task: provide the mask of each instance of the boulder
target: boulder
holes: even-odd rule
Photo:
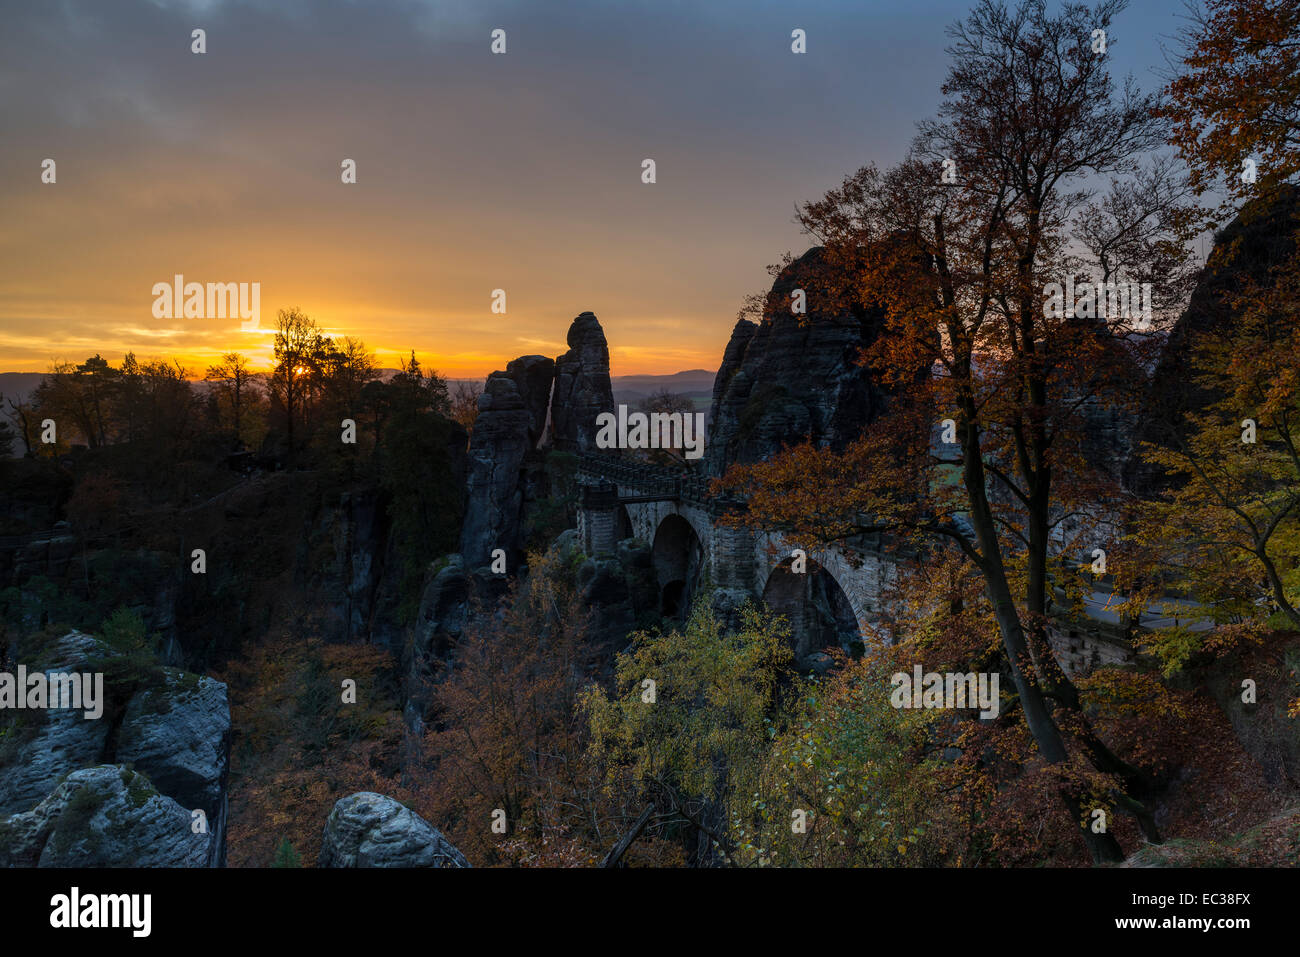
[[[212,866],[224,866],[224,836],[231,723],[226,685],[214,679],[168,669],[164,685],[138,693],[129,701],[117,738],[115,759],[147,775],[157,789],[190,810],[203,809],[212,832],[221,837]]]
[[[470,867],[463,855],[426,821],[391,797],[371,792],[360,792],[339,800],[331,811],[325,828],[318,866],[336,868],[447,867]]]
[[[131,765],[148,787],[184,811],[187,832],[192,810],[202,810],[208,822],[202,842],[207,866],[224,866],[228,768],[231,724],[226,686],[213,679],[159,666],[132,664],[94,636],[72,631],[37,651],[29,666],[51,671],[106,672],[100,719],[85,719],[82,710],[58,709],[19,712],[0,754],[0,815],[7,814],[24,827],[45,818],[19,818],[24,814],[33,814],[79,771],[116,764]],[[62,824],[66,846],[88,848],[89,843],[72,841],[70,828],[76,816]],[[144,843],[146,853],[167,856]],[[91,800],[89,795],[76,799],[78,807]],[[77,861],[60,850],[60,860]],[[189,849],[176,850],[188,862]]]
[[[73,771],[33,810],[0,819],[0,866],[79,867],[201,867],[209,865],[214,834],[194,833],[191,812],[170,798],[160,794],[146,776],[120,765],[105,765]]]

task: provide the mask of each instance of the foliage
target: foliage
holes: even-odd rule
[[[543,463],[548,495],[529,508],[526,517],[526,541],[529,548],[537,550],[544,549],[564,530],[572,527],[578,498],[578,485],[576,480],[577,456],[572,453],[554,450],[549,450]]]
[[[783,685],[790,679],[793,660],[787,624],[748,605],[742,612],[740,628],[728,632],[704,601],[697,601],[683,627],[667,632],[638,632],[631,637],[631,648],[617,657],[614,695],[593,687],[584,695],[583,708],[590,718],[592,756],[605,770],[606,788],[620,788],[660,803],[725,855],[732,844],[725,834],[727,809],[738,794],[752,794],[771,728],[780,728]],[[654,681],[654,702],[648,704],[646,681]]]
[[[453,653],[453,664],[433,688],[431,727],[411,759],[411,766],[422,768],[427,787],[415,795],[412,806],[441,825],[472,862],[489,863],[530,858],[559,864],[568,859],[592,864],[598,854],[589,823],[604,816],[583,759],[583,726],[577,703],[593,664],[585,614],[555,555],[528,555],[529,579],[505,597],[497,615],[486,609],[475,615]],[[504,810],[508,831],[503,835],[491,831],[492,813]]]
[[[316,637],[319,626],[309,615],[297,614],[294,627],[274,632],[215,676],[229,683],[232,713],[231,800],[228,834],[228,856],[231,866],[266,866],[286,841],[308,862],[319,856],[323,824],[337,800],[361,790],[392,792],[403,728],[392,659],[381,649],[358,645],[326,644]],[[343,679],[356,681],[356,703],[343,703]]]
[[[1198,192],[1220,187],[1235,201],[1266,192],[1300,174],[1300,7],[1288,0],[1206,0],[1204,7],[1192,7],[1191,27],[1184,32],[1183,68],[1168,85],[1168,99],[1161,112],[1173,122],[1171,140],[1189,166]],[[1253,183],[1242,179],[1244,159],[1256,159],[1259,179]]]
[[[1101,776],[1117,770],[1128,788],[1140,787],[1137,773],[1116,760],[1082,714],[1078,694],[1052,653],[1045,633],[1055,593],[1053,577],[1082,542],[1111,536],[1121,490],[1093,450],[1088,408],[1121,406],[1140,395],[1142,363],[1155,340],[1136,338],[1138,316],[1046,308],[1048,287],[1091,272],[1106,281],[1137,281],[1155,260],[1180,273],[1189,256],[1175,241],[1184,218],[1184,188],[1141,160],[1164,140],[1163,124],[1151,113],[1158,100],[1127,84],[1118,90],[1092,44],[1093,30],[1109,31],[1122,2],[1066,6],[1055,16],[1041,3],[1004,4],[983,0],[952,30],[951,65],[938,118],[923,123],[909,156],[886,173],[868,166],[799,211],[799,222],[826,247],[823,265],[804,287],[830,313],[883,311],[880,331],[861,359],[895,395],[890,407],[842,452],[805,443],[762,463],[735,467],[721,485],[748,498],[748,512],[734,520],[783,530],[794,540],[821,543],[880,533],[919,551],[955,545],[982,579],[989,599],[985,619],[998,629],[1024,721],[1044,760],[1058,769],[1063,803],[1076,821],[1094,786],[1077,760],[1086,755]],[[1123,857],[1115,838],[1080,826],[1077,831],[1097,861]],[[1091,176],[1112,179],[1110,194],[1089,206]],[[1157,305],[1166,315],[1177,307],[1183,286],[1175,282]],[[935,442],[942,421],[951,421],[951,440]],[[1154,833],[1151,816],[1126,801]]]
[[[767,866],[890,866],[946,863],[931,832],[939,827],[943,801],[939,792],[938,759],[924,750],[936,712],[897,710],[889,702],[888,670],[880,657],[850,662],[827,680],[809,683],[787,730],[773,741],[756,788],[750,795],[738,795],[732,819],[737,864]],[[798,823],[807,830],[796,830],[796,811],[806,816]]]
[[[276,850],[275,857],[271,867],[276,868],[301,868],[300,856],[289,840],[285,837]]]
[[[1166,568],[1165,581],[1130,574],[1131,608],[1168,584],[1186,592],[1196,612],[1218,626],[1211,631],[1174,627],[1149,640],[1168,674],[1207,654],[1222,656],[1262,637],[1272,626],[1300,626],[1300,451],[1300,384],[1294,360],[1300,338],[1296,304],[1300,275],[1294,179],[1300,171],[1300,83],[1295,66],[1300,50],[1300,7],[1266,0],[1209,0],[1186,35],[1181,72],[1170,81],[1164,113],[1173,121],[1172,142],[1188,165],[1197,191],[1219,188],[1227,194],[1220,215],[1241,204],[1236,223],[1219,235],[1207,266],[1215,320],[1190,327],[1184,344],[1189,374],[1200,398],[1162,420],[1159,441],[1144,443],[1141,457],[1168,477],[1169,491],[1161,501],[1145,505],[1135,520],[1131,544],[1139,564]],[[1241,175],[1246,159],[1258,160],[1257,182]]]
[[[379,481],[387,496],[387,510],[400,564],[399,593],[403,598],[397,612],[399,622],[409,622],[417,611],[420,587],[428,555],[446,553],[455,550],[462,516],[462,494],[452,469],[451,447],[454,425],[438,411],[438,393],[428,388],[406,391],[395,385],[396,396],[383,426]]]

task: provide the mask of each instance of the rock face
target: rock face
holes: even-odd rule
[[[1215,397],[1196,383],[1191,356],[1195,342],[1203,337],[1231,335],[1237,319],[1224,295],[1240,288],[1245,278],[1268,285],[1270,269],[1291,256],[1300,233],[1300,189],[1286,184],[1270,203],[1252,202],[1215,237],[1215,244],[1185,310],[1172,329],[1159,362],[1152,375],[1137,440],[1167,445],[1172,439],[1171,427],[1186,413],[1202,410]],[[1168,480],[1154,468],[1131,455],[1124,468],[1125,483],[1135,493],[1147,498],[1160,492]]]
[[[591,612],[588,636],[593,645],[602,646],[610,650],[621,650],[629,633],[658,614],[658,589],[655,577],[653,551],[647,544],[628,539],[617,544],[614,556],[586,557],[576,569],[575,580],[583,605]],[[553,545],[572,556],[578,545],[576,535],[565,532]]]
[[[34,736],[21,744],[0,774],[0,815],[29,809],[45,797],[68,771],[98,763],[105,753],[110,728],[107,721],[85,719],[80,711],[60,709],[48,711]]]
[[[70,771],[101,762],[107,750],[111,722],[106,714],[99,719],[86,719],[81,709],[51,709],[43,711],[17,712],[21,717],[11,731],[11,742],[0,758],[0,815],[29,810],[48,795],[61,778]],[[93,637],[73,631],[57,641],[40,664],[47,673],[54,671],[81,671],[98,646]]]
[[[815,247],[781,271],[768,296],[764,323],[737,322],[715,382],[705,467],[710,475],[721,475],[731,463],[763,460],[781,448],[810,436],[815,444],[842,448],[882,411],[888,396],[875,382],[869,370],[856,363],[860,350],[874,340],[883,317],[878,311],[832,305],[824,249]],[[807,316],[791,314],[792,292],[804,289],[807,305]]]
[[[231,724],[226,685],[213,679],[168,671],[164,687],[135,694],[128,705],[117,738],[116,759],[147,775],[157,789],[190,810],[203,809],[211,831],[224,834],[226,817],[228,764]],[[216,849],[212,866],[224,866],[224,840]]]
[[[734,377],[741,369],[746,351],[758,327],[756,323],[746,319],[739,319],[734,327],[724,351],[724,355],[714,382],[709,422],[715,422],[723,400],[726,395]]]
[[[442,558],[426,577],[410,643],[403,660],[406,676],[407,699],[404,710],[408,726],[422,734],[425,711],[433,703],[429,691],[429,681],[434,680],[441,661],[461,638],[475,607],[492,608],[509,588],[507,576],[494,574],[486,567],[469,570],[460,554],[453,554]]]
[[[548,357],[533,355],[518,358],[508,363],[506,373],[515,383],[530,415],[528,431],[529,440],[535,448],[545,435],[550,406],[552,385],[555,377],[556,362]]]
[[[485,390],[478,398],[478,413],[470,441],[467,503],[459,550],[470,568],[488,563],[493,549],[503,548],[513,560],[519,553],[524,491],[522,468],[525,457],[532,448],[530,437],[533,415],[514,378],[504,372],[494,372],[487,380]]]
[[[596,418],[601,412],[614,411],[613,396],[609,373],[609,355],[607,342],[602,327],[593,312],[582,312],[572,323],[567,335],[568,351],[555,362],[555,384],[552,401],[551,416],[555,448],[569,452],[595,450]]]
[[[454,554],[449,557],[423,591],[415,625],[415,645],[429,649],[439,637],[454,642],[462,635],[467,621],[470,592],[470,583],[462,555]]]
[[[325,827],[319,866],[334,868],[442,867],[470,867],[464,856],[427,822],[391,797],[371,792],[361,792],[339,800],[331,812]]]
[[[12,726],[8,746],[0,752],[0,815],[29,810],[46,796],[64,775],[79,768],[100,763],[107,751],[111,719],[107,712],[99,719],[86,719],[80,709],[50,709],[43,711],[15,712],[19,720]],[[41,662],[24,662],[31,671],[37,665],[47,672],[56,671],[82,672],[100,647],[93,636],[72,630],[44,650]]]
[[[162,666],[133,674],[113,664],[104,682],[101,718],[85,719],[82,710],[67,709],[21,712],[0,755],[0,816],[0,830],[14,826],[37,835],[45,820],[58,817],[65,802],[77,809],[92,799],[65,790],[77,773],[114,764],[131,764],[137,780],[131,786],[137,798],[145,788],[166,802],[141,812],[143,798],[131,805],[130,823],[153,834],[152,818],[173,817],[172,806],[184,815],[184,834],[173,835],[178,847],[170,852],[154,846],[152,837],[134,845],[144,856],[139,863],[123,855],[120,865],[152,866],[143,860],[175,860],[174,866],[224,866],[227,789],[231,724],[225,684]],[[92,672],[103,669],[117,654],[94,637],[73,630],[40,652],[41,661],[26,664],[50,671]],[[84,818],[75,814],[58,824],[62,836],[56,860],[78,866],[77,848],[93,855],[84,866],[97,866],[114,855],[94,850],[92,836],[77,840],[71,829]],[[190,836],[191,811],[202,810],[207,820],[207,833]],[[112,808],[103,773],[86,779]],[[202,856],[194,858],[194,838],[202,847]],[[48,859],[43,850],[37,856],[43,864]]]
[[[594,447],[596,415],[613,408],[608,349],[601,326],[593,313],[585,312],[575,319],[568,332],[569,351],[555,361],[543,356],[526,356],[513,360],[504,372],[498,371],[489,376],[478,402],[478,414],[469,443],[466,508],[459,549],[469,570],[488,564],[493,549],[505,549],[511,570],[522,560],[525,506],[548,493],[538,463],[541,455],[537,450],[547,442],[547,423],[549,419],[556,450],[572,452]]]
[[[146,776],[115,764],[75,770],[32,810],[0,819],[0,867],[202,867],[210,863],[210,834],[193,833],[191,812],[172,799],[160,794]]]

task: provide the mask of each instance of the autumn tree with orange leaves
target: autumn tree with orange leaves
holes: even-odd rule
[[[1295,0],[1207,0],[1204,6],[1191,7],[1192,21],[1184,36],[1185,46],[1180,71],[1169,83],[1166,100],[1159,112],[1172,122],[1171,141],[1191,170],[1191,183],[1198,192],[1221,188],[1236,203],[1270,193],[1280,184],[1293,181],[1300,170],[1300,3]],[[1254,177],[1246,176],[1248,159],[1254,161]]]
[[[1192,8],[1178,74],[1170,79],[1160,113],[1172,122],[1172,139],[1198,193],[1216,193],[1221,200],[1210,221],[1236,218],[1216,236],[1203,291],[1182,330],[1183,378],[1195,389],[1153,404],[1151,438],[1141,451],[1166,479],[1161,500],[1148,505],[1133,538],[1167,569],[1219,627],[1209,634],[1175,629],[1155,637],[1154,646],[1168,670],[1176,670],[1197,651],[1230,651],[1242,636],[1260,640],[1271,626],[1300,627],[1300,380],[1294,360],[1300,344],[1297,304],[1300,288],[1300,188],[1300,3],[1295,0],[1212,0]],[[1133,601],[1145,600],[1135,588]]]
[[[1016,693],[1004,711],[1019,715],[1056,780],[1058,792],[1095,862],[1123,859],[1117,838],[1086,826],[1093,795],[1104,793],[1114,808],[1135,816],[1148,840],[1161,841],[1153,819],[1138,797],[1151,786],[1145,775],[1113,754],[1088,720],[1078,689],[1058,665],[1047,636],[1057,592],[1078,587],[1076,555],[1116,536],[1112,508],[1120,489],[1096,440],[1105,420],[1122,422],[1154,343],[1148,334],[1178,308],[1191,270],[1177,234],[1187,217],[1185,183],[1152,155],[1166,139],[1156,97],[1111,80],[1100,34],[1108,37],[1123,0],[1068,6],[1056,17],[1032,0],[1011,9],[997,0],[982,0],[965,20],[950,29],[950,68],[938,117],[923,124],[906,160],[884,173],[869,165],[799,212],[801,226],[826,246],[828,270],[818,294],[859,311],[883,308],[883,329],[861,358],[896,395],[891,407],[842,453],[803,444],[760,464],[734,467],[720,484],[748,498],[748,511],[734,520],[783,529],[791,541],[852,543],[856,535],[880,534],[932,554],[955,549],[978,572]],[[1155,263],[1172,281],[1153,288],[1153,316],[1110,315],[1103,309],[1048,308],[1050,284],[1101,276],[1122,283],[1152,275]],[[1109,193],[1093,195],[1097,181],[1110,181]]]

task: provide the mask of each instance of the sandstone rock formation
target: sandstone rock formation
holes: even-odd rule
[[[460,552],[471,569],[487,563],[494,549],[502,547],[513,559],[519,552],[524,492],[522,470],[525,457],[533,447],[530,441],[533,414],[515,379],[503,372],[494,372],[487,380],[485,390],[478,398],[478,414],[470,440],[466,513],[461,535]]]
[[[708,474],[719,475],[732,463],[758,461],[807,436],[816,444],[842,448],[882,411],[888,396],[874,380],[870,371],[856,363],[860,350],[875,339],[882,315],[870,309],[851,309],[831,304],[824,249],[815,247],[781,271],[768,295],[764,322],[757,324],[742,319],[735,326],[715,382],[708,442],[704,458]],[[791,313],[791,292],[802,288],[806,294],[807,316]]]
[[[1131,446],[1135,451],[1141,441],[1168,445],[1183,414],[1202,410],[1214,397],[1196,382],[1192,359],[1194,343],[1202,337],[1231,335],[1235,325],[1235,315],[1225,295],[1241,288],[1245,279],[1268,284],[1270,270],[1291,255],[1300,234],[1300,187],[1285,185],[1271,203],[1252,202],[1216,236],[1214,246],[1185,310],[1173,327],[1149,385],[1140,427]],[[1149,496],[1160,492],[1167,480],[1155,469],[1131,454],[1124,470],[1126,485],[1138,495]]]
[[[211,864],[211,834],[194,833],[191,811],[158,791],[146,776],[119,765],[106,765],[72,771],[35,809],[0,819],[0,867],[203,867]]]
[[[525,507],[546,492],[543,478],[538,474],[539,446],[546,445],[549,420],[556,450],[572,452],[594,447],[596,415],[613,408],[608,349],[601,326],[593,313],[585,312],[574,320],[568,332],[569,351],[555,361],[543,356],[523,356],[489,376],[478,402],[478,412],[469,446],[466,511],[459,550],[469,570],[487,564],[494,549],[505,549],[512,571],[522,558]]]
[[[588,638],[593,645],[601,645],[611,650],[621,650],[629,632],[657,616],[659,591],[655,579],[652,549],[649,545],[629,539],[618,543],[614,556],[588,557],[576,568],[575,579],[583,605],[590,611]],[[571,537],[562,536],[555,546],[571,553],[577,546],[576,534]]]
[[[78,807],[91,799],[67,792],[39,815],[36,810],[80,770],[119,763],[131,764],[140,781],[132,785],[137,796],[144,787],[184,812],[186,836],[190,831],[191,811],[203,810],[208,832],[200,836],[204,854],[195,866],[224,866],[227,787],[231,725],[226,686],[220,682],[169,668],[151,667],[144,673],[110,666],[104,687],[103,715],[97,719],[85,719],[82,710],[54,708],[21,713],[0,756],[0,815],[9,815],[12,826],[37,829],[67,801]],[[40,660],[23,663],[49,671],[102,672],[118,654],[95,637],[73,630],[40,651]],[[93,850],[70,831],[78,816],[59,824],[67,847]],[[170,853],[154,847],[152,836],[141,845],[146,858],[167,858]],[[192,858],[191,838],[182,835],[175,853],[188,863]],[[146,815],[172,817],[171,810],[160,804]],[[58,859],[66,864],[79,864],[71,852],[58,851]],[[106,794],[101,775],[92,776],[96,794]],[[97,866],[98,855],[84,866]]]
[[[325,828],[318,866],[334,868],[441,867],[470,867],[463,855],[426,821],[391,797],[371,792],[360,792],[339,800],[331,811]]]
[[[569,452],[594,450],[596,431],[595,421],[600,412],[614,411],[613,396],[609,373],[609,350],[602,327],[593,312],[582,312],[572,323],[567,335],[568,351],[556,360],[551,415],[555,448]]]
[[[425,713],[431,702],[428,682],[439,670],[439,661],[444,658],[461,638],[475,608],[491,609],[509,587],[507,576],[492,573],[488,567],[467,569],[462,555],[452,554],[441,559],[429,570],[414,624],[412,639],[403,661],[406,677],[406,698],[404,716],[409,726],[417,733],[422,733]]]
[[[545,435],[551,401],[551,394],[557,363],[548,357],[536,355],[517,358],[508,363],[506,373],[515,383],[530,415],[528,433],[530,441],[534,449]]]
[[[117,737],[115,758],[147,776],[156,788],[190,810],[203,809],[211,832],[224,834],[226,820],[228,761],[231,738],[231,721],[226,685],[214,679],[168,670],[164,686],[139,693],[129,701]],[[224,841],[214,862],[215,867],[224,865]]]
[[[415,623],[415,645],[423,649],[432,648],[438,639],[454,642],[461,636],[467,622],[471,584],[462,555],[454,554],[447,557],[423,591]]]
[[[16,719],[5,748],[0,751],[0,815],[29,810],[47,795],[64,775],[79,768],[100,763],[106,752],[111,722],[107,713],[98,720],[87,720],[80,709],[50,709],[42,711],[14,712]],[[87,662],[104,651],[93,636],[73,630],[41,650],[41,660],[21,662],[31,670],[80,672],[86,670]]]
[[[0,815],[29,810],[48,795],[62,777],[72,770],[100,763],[107,750],[111,722],[106,715],[98,719],[86,719],[80,709],[51,709],[44,711],[14,712],[18,716],[6,748],[0,752]],[[73,631],[64,636],[47,649],[47,657],[38,665],[46,671],[81,671],[99,646],[92,636]],[[36,662],[24,662],[31,670]]]

